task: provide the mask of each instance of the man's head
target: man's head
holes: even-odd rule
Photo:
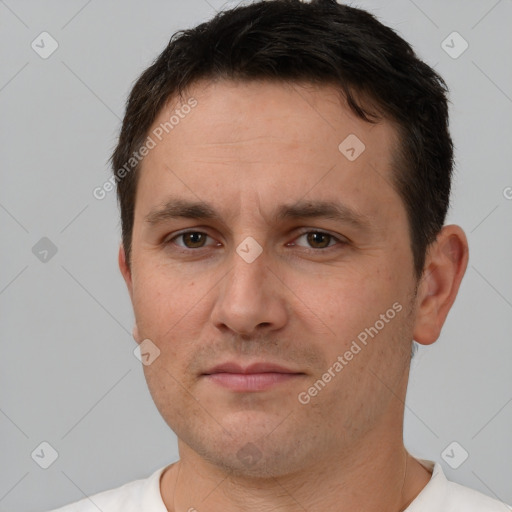
[[[112,159],[114,172],[126,165],[132,155],[142,147],[157,115],[168,101],[201,79],[212,81],[225,79],[247,81],[268,80],[286,83],[304,82],[334,85],[356,115],[372,123],[384,118],[395,125],[398,145],[392,151],[393,165],[389,178],[402,199],[408,215],[411,247],[417,276],[421,275],[426,250],[443,225],[448,208],[453,161],[453,146],[448,130],[448,111],[444,80],[428,66],[417,58],[409,44],[367,12],[328,0],[305,3],[295,0],[279,0],[256,3],[219,14],[212,20],[189,30],[178,32],[152,66],[145,71],[134,86],[129,99],[119,142]],[[123,243],[130,261],[133,220],[138,172],[136,167],[118,183],[118,195],[121,208]]]
[[[137,342],[148,339],[161,353],[144,371],[155,403],[186,449],[219,466],[242,473],[261,476],[281,474],[361,448],[363,439],[396,439],[400,434],[412,339],[427,344],[435,341],[456,295],[467,261],[466,239],[458,226],[443,226],[449,200],[452,157],[444,83],[438,75],[418,59],[406,42],[365,12],[326,0],[309,4],[288,0],[274,0],[237,8],[176,36],[133,88],[113,161],[115,173],[145,148],[142,161],[117,182],[124,236],[119,259],[135,310]]]

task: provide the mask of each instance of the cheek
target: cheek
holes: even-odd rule
[[[200,302],[199,291],[195,283],[175,272],[171,273],[167,270],[155,267],[140,265],[137,272],[134,276],[133,295],[133,307],[140,334],[145,337],[155,339],[155,343],[165,337],[173,335],[173,329],[184,329],[180,322],[184,320],[190,326],[189,316],[194,313],[195,306]]]
[[[364,328],[369,321],[375,321],[379,315],[392,305],[396,282],[389,274],[383,275],[386,271],[381,268],[373,270],[343,275],[334,281],[330,279],[324,288],[324,293],[308,293],[308,301],[317,307],[319,315],[331,329],[334,333],[346,336],[353,336],[355,328]]]
[[[383,361],[391,357],[403,343],[404,333],[400,332],[406,319],[407,301],[407,282],[399,270],[391,264],[385,266],[380,258],[380,267],[373,269],[367,268],[365,272],[360,272],[356,275],[346,275],[331,283],[323,295],[311,296],[311,304],[322,305],[318,310],[319,317],[323,319],[328,336],[318,340],[326,358],[332,365],[339,355],[343,356],[348,352],[350,372],[367,371],[369,366],[377,368],[381,366]],[[365,376],[357,376],[356,381]]]

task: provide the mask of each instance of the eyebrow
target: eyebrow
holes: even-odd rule
[[[341,203],[330,201],[306,201],[302,200],[292,204],[284,204],[279,206],[271,217],[276,222],[292,219],[325,218],[352,225],[360,230],[369,230],[371,226],[370,218]],[[164,205],[151,211],[145,216],[145,220],[149,225],[154,226],[169,220],[180,218],[184,218],[200,220],[212,220],[224,223],[221,215],[209,203],[192,201],[176,198],[170,198]]]

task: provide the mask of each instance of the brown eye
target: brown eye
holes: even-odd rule
[[[209,235],[203,232],[197,231],[187,231],[178,234],[171,238],[168,238],[163,241],[164,246],[176,246],[183,251],[194,249],[199,249],[207,247],[207,239],[211,238],[211,241],[214,241]]]
[[[321,232],[317,232],[313,231],[306,234],[308,243],[314,248],[324,248],[329,246],[329,243],[333,237],[327,233]]]
[[[300,247],[311,254],[321,254],[343,249],[350,244],[350,241],[341,235],[336,235],[316,229],[311,229],[310,227],[309,231],[304,228],[295,240],[287,245]],[[300,243],[299,240],[303,240]]]
[[[205,233],[199,232],[188,232],[180,235],[176,238],[181,238],[187,248],[199,248],[203,247],[207,236]]]
[[[317,230],[312,230],[308,231],[303,231],[303,233],[299,235],[291,245],[297,245],[311,251],[316,251],[318,252],[323,249],[328,250],[337,246],[341,247],[347,244],[346,240],[333,235],[329,233]],[[306,246],[303,241],[301,244],[296,242],[301,239],[306,239]]]

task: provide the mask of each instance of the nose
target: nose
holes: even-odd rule
[[[212,311],[211,318],[215,326],[222,331],[228,329],[239,335],[248,336],[259,336],[263,330],[278,330],[286,324],[288,315],[285,299],[286,295],[286,288],[277,268],[270,268],[271,263],[264,250],[254,261],[247,260],[234,251],[231,260],[231,268],[220,282],[217,291],[216,301]]]

